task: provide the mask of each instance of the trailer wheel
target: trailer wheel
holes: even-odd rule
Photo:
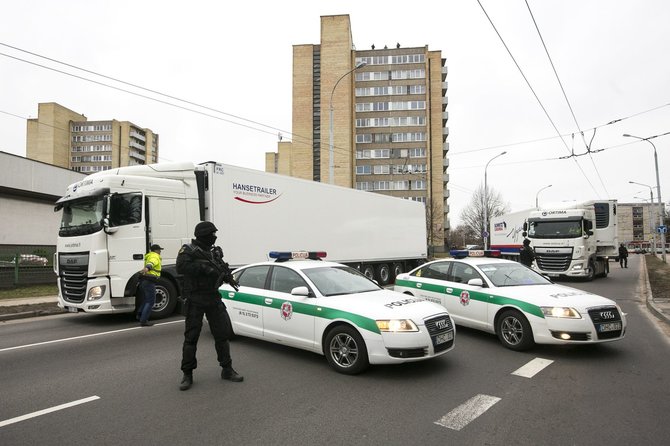
[[[361,271],[368,279],[373,280],[374,280],[374,267],[370,264],[365,264],[361,267]]]
[[[384,286],[391,282],[391,272],[390,268],[388,264],[383,263],[378,265],[376,269],[376,274],[379,286]]]
[[[156,287],[156,299],[152,310],[151,317],[154,319],[164,318],[170,316],[175,310],[177,303],[177,292],[175,286],[168,280],[164,278],[159,278]]]
[[[403,265],[400,263],[394,263],[393,266],[393,275],[394,281],[396,277],[404,272]]]

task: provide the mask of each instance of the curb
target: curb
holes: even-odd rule
[[[643,278],[642,283],[643,293],[645,300],[646,306],[650,312],[660,320],[670,326],[670,317],[664,313],[661,309],[657,307],[653,301],[653,297],[648,275],[647,267],[646,262],[646,256],[642,264],[642,268],[641,277]]]
[[[42,316],[46,316],[58,314],[63,314],[67,312],[63,311],[56,311],[38,310],[33,311],[23,312],[14,313],[0,314],[0,322],[35,317]]]

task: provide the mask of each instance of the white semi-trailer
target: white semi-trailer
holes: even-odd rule
[[[535,267],[541,273],[551,277],[580,277],[590,281],[596,276],[606,277],[609,271],[608,259],[618,255],[618,244],[617,227],[618,221],[616,200],[592,200],[583,202],[573,202],[550,205],[541,209],[531,209],[497,217],[491,220],[491,249],[498,249],[506,257],[517,257],[525,236],[529,239],[535,254]]]
[[[151,244],[162,245],[163,267],[152,318],[163,317],[174,311],[181,290],[174,264],[180,246],[191,241],[195,225],[202,220],[212,221],[219,229],[217,244],[223,248],[226,261],[233,267],[266,260],[269,252],[298,250],[327,251],[327,259],[354,266],[381,284],[389,283],[398,275],[425,260],[427,253],[425,209],[422,203],[213,162],[201,164],[175,163],[124,167],[97,173],[69,186],[65,195],[57,203],[56,210],[63,211],[54,263],[59,279],[59,306],[74,312],[81,311],[99,313],[132,312],[135,308],[135,291],[144,256]]]

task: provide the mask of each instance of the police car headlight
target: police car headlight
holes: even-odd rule
[[[376,320],[376,324],[380,331],[385,332],[416,332],[419,330],[416,326],[411,320],[407,319],[398,319],[394,320]]]
[[[566,318],[581,319],[581,316],[579,312],[573,308],[567,307],[540,307],[545,317]]]

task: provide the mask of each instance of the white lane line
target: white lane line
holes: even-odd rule
[[[459,431],[472,421],[481,415],[500,400],[500,398],[488,395],[478,394],[463,404],[454,409],[444,416],[439,420],[433,423],[453,430]]]
[[[98,396],[92,396],[90,397],[74,401],[35,412],[17,417],[2,421],[0,421],[0,428],[8,425],[50,413],[72,407],[78,405],[90,402],[101,398]]]
[[[512,373],[514,375],[520,376],[522,377],[531,378],[552,363],[554,362],[551,360],[540,358],[535,358],[523,366]]]
[[[116,330],[85,335],[67,338],[53,340],[36,343],[17,346],[0,349],[0,353],[1,352],[32,347],[37,346],[50,344],[70,341],[75,340],[107,335],[129,331],[141,329],[142,330],[151,330],[153,327],[138,327],[129,328]],[[171,324],[178,323],[183,323],[183,320],[179,320],[175,321],[171,321],[162,323],[155,324],[154,327],[158,326]]]

